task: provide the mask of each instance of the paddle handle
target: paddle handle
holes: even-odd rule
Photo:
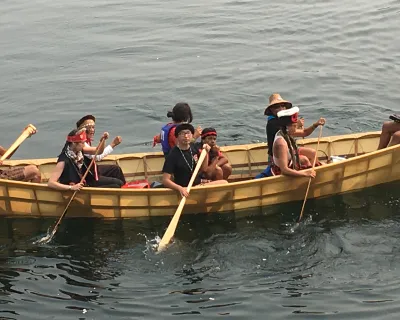
[[[300,214],[298,221],[299,222],[301,221],[303,214],[307,198],[309,190],[311,184],[312,178],[310,177],[309,179],[307,188],[303,202]],[[319,145],[322,134],[322,130],[323,126],[321,124],[320,129],[317,144],[316,153],[313,162],[312,169],[314,169],[316,162],[318,154]]]
[[[6,159],[23,143],[32,133],[32,131],[36,131],[36,128],[31,124],[29,124],[24,130],[14,143],[10,146],[0,159],[2,161]]]
[[[174,234],[182,212],[187,198],[183,197],[180,202],[178,207],[165,233],[158,246],[157,252],[159,252],[165,249],[165,248],[171,240]],[[201,153],[198,161],[194,171],[187,187],[187,191],[190,192],[190,190],[205,158],[207,154],[207,152],[204,148]]]
[[[78,191],[79,190],[75,190],[69,201],[66,206],[62,214],[58,220],[54,228],[48,241],[50,241],[53,237],[57,231],[59,226],[60,225],[62,220],[66,214],[67,210],[69,207],[72,201],[75,197]],[[82,177],[80,183],[83,183],[86,177],[94,163],[101,146],[104,142],[105,141],[104,137],[102,138],[101,138],[100,142],[96,149],[95,153],[86,171]]]

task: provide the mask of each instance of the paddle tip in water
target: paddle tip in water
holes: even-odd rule
[[[163,252],[164,251],[169,247],[170,247],[173,242],[174,242],[174,238],[172,238],[167,244],[161,243],[162,238],[161,240],[160,238],[160,240],[157,247],[156,248],[156,252],[159,253]]]

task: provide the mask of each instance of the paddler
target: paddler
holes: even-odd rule
[[[272,176],[281,174],[299,177],[310,177],[314,178],[316,174],[314,169],[309,169],[301,170],[304,168],[311,167],[311,164],[308,158],[299,154],[299,150],[293,137],[297,129],[299,107],[293,107],[289,109],[282,110],[277,113],[278,118],[277,123],[279,127],[279,131],[276,133],[273,144],[273,163],[271,167]]]
[[[269,104],[265,110],[263,114],[267,116],[266,135],[267,133],[268,152],[269,162],[272,163],[273,161],[273,145],[274,139],[276,134],[280,129],[277,113],[282,110],[286,110],[292,108],[293,106],[291,102],[283,99],[279,93],[273,93],[269,98]],[[304,119],[299,117],[296,126],[296,131],[291,135],[294,137],[301,137],[303,138],[311,135],[318,126],[324,125],[326,121],[324,118],[321,118],[311,126],[304,129]],[[316,152],[314,149],[306,147],[298,147],[299,154],[307,157],[310,163],[313,163]],[[269,166],[255,178],[261,178],[266,177],[271,175],[270,166]],[[316,166],[322,165],[318,160]]]
[[[93,155],[96,148],[91,146],[95,133],[95,124],[96,118],[92,115],[86,115],[76,122],[77,130],[86,129],[87,140],[85,143],[83,150],[84,155],[89,158],[93,158]],[[116,178],[122,181],[123,185],[126,183],[124,175],[122,169],[117,165],[108,165],[103,164],[99,165],[96,165],[97,172],[100,176]],[[96,156],[96,161],[98,162],[111,153],[122,141],[121,136],[116,136],[110,144],[105,147],[102,153]]]
[[[189,194],[186,188],[188,185],[193,173],[200,155],[199,150],[195,148],[192,141],[195,130],[193,126],[189,123],[184,123],[177,126],[174,133],[177,142],[176,146],[172,148],[166,159],[162,170],[163,174],[162,182],[165,187],[179,191],[182,197],[187,197]],[[208,153],[203,162],[199,173],[194,182],[193,186],[209,184],[223,184],[228,182],[225,180],[220,180],[216,181],[204,180],[201,179],[202,174],[207,167],[208,161]],[[205,144],[201,147],[209,152],[211,148],[208,144]]]
[[[37,166],[33,165],[29,165],[22,167],[11,167],[0,171],[0,179],[12,180],[17,181],[31,182],[40,183],[41,181],[41,174]],[[30,126],[28,126],[29,132],[29,137],[36,134],[36,130]],[[4,155],[8,151],[0,145],[0,157]],[[10,159],[15,152],[18,148],[6,158]],[[4,162],[0,160],[0,166]]]
[[[48,181],[48,186],[57,190],[80,190],[84,185],[92,187],[120,188],[123,184],[121,180],[111,177],[97,176],[92,166],[84,183],[80,183],[80,181],[90,164],[91,160],[85,156],[82,151],[87,140],[86,131],[85,129],[78,130],[74,129],[67,135],[66,142],[57,160],[57,164]],[[91,149],[87,151],[91,154],[95,154],[97,148],[91,147],[95,150]],[[99,152],[104,152],[104,143],[99,148]],[[102,138],[107,139],[108,137],[108,133],[104,133]]]
[[[269,98],[269,104],[265,110],[263,114],[268,116],[268,121],[266,127],[267,138],[268,144],[268,152],[269,156],[273,156],[272,146],[274,139],[275,135],[280,129],[277,113],[282,110],[284,110],[292,108],[292,103],[288,101],[283,99],[278,93],[273,93]],[[318,126],[324,125],[326,121],[324,118],[321,118],[311,126],[307,128],[303,129],[304,120],[299,118],[296,127],[296,131],[291,135],[294,137],[299,137],[303,138],[311,135]],[[316,151],[314,149],[305,147],[299,147],[300,154],[306,156],[312,164],[314,159]]]
[[[193,118],[190,106],[184,102],[178,102],[174,107],[172,111],[167,111],[167,117],[172,118],[172,122],[168,123],[161,128],[161,133],[153,137],[153,148],[156,144],[161,143],[163,153],[164,153],[165,158],[170,151],[176,144],[175,130],[178,125],[184,123],[192,123]],[[199,125],[193,135],[194,140],[200,137],[202,129]]]

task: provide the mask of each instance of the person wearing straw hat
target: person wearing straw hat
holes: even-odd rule
[[[268,116],[268,120],[266,128],[267,137],[268,145],[268,154],[271,158],[273,155],[273,151],[272,147],[275,135],[280,129],[280,127],[277,115],[278,111],[289,109],[293,107],[292,103],[288,101],[283,99],[279,93],[273,93],[269,98],[269,104],[265,110],[263,114]],[[304,138],[312,134],[317,127],[326,123],[325,118],[321,118],[311,126],[307,128],[302,128],[304,123],[304,119],[298,119],[296,130],[292,135],[294,137],[300,137]],[[315,156],[315,150],[311,148],[301,147],[299,149],[300,154],[305,156],[312,162]]]
[[[304,168],[308,168],[312,166],[308,158],[299,154],[299,150],[293,137],[293,135],[297,129],[299,107],[293,107],[285,110],[282,110],[277,113],[280,130],[276,133],[273,144],[273,163],[271,167],[271,171],[272,175],[277,175],[281,174],[299,177],[310,177],[314,178],[316,174],[314,169],[301,170]]]

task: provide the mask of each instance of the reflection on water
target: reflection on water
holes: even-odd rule
[[[170,219],[138,220],[126,220],[66,219],[52,243],[42,246],[33,245],[33,241],[44,232],[53,221],[49,219],[1,219],[0,258],[0,317],[7,319],[35,319],[34,309],[44,316],[56,315],[62,319],[92,319],[148,317],[152,318],[187,317],[198,315],[212,318],[218,315],[239,318],[262,318],[267,310],[275,318],[285,318],[291,313],[306,318],[311,315],[327,315],[340,314],[340,318],[379,318],[380,310],[396,311],[400,283],[397,269],[400,248],[397,240],[400,223],[396,190],[400,185],[395,183],[384,187],[373,188],[361,192],[308,202],[304,221],[294,228],[302,203],[297,203],[264,209],[264,214],[248,212],[240,214],[184,216],[178,227],[175,242],[164,252],[157,254],[154,249],[156,236],[162,233]],[[280,212],[272,216],[265,216],[269,209]]]

